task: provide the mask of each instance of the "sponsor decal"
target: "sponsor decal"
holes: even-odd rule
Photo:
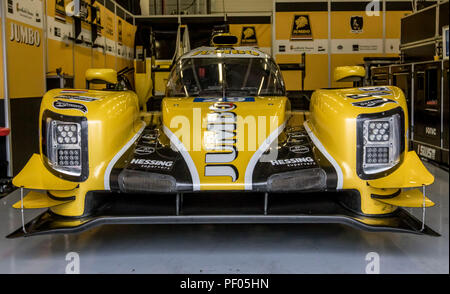
[[[360,44],[353,44],[352,49],[354,51],[366,51],[377,52],[378,50],[378,45],[372,44],[364,44],[366,45]]]
[[[55,0],[55,20],[59,21],[63,23],[66,23],[66,19],[65,6],[64,0]]]
[[[299,131],[295,132],[292,132],[288,133],[288,136],[292,138],[300,138],[307,137],[306,133]]]
[[[97,35],[100,36],[101,36],[102,29],[101,24],[102,24],[101,17],[101,13],[100,6],[96,4],[93,5],[97,8],[95,14],[96,12],[94,23],[98,25],[97,30]]]
[[[422,145],[419,144],[418,147],[417,153],[421,156],[434,160],[436,160],[436,150],[432,148]]]
[[[351,32],[354,33],[362,33],[363,31],[363,17],[361,16],[353,16],[350,18],[350,22]]]
[[[15,41],[19,43],[27,44],[27,45],[39,47],[41,42],[40,34],[38,30],[28,27],[23,26],[23,25],[11,22],[10,41]]]
[[[118,21],[118,39],[119,45],[122,45],[122,34],[123,36],[122,29],[122,22],[120,18]],[[120,56],[120,53],[119,54]]]
[[[90,102],[99,100],[98,98],[86,96],[72,95],[59,95],[54,97],[56,100],[57,98],[64,99],[76,100],[86,102]]]
[[[147,155],[151,154],[155,152],[155,148],[150,146],[137,146],[137,148],[135,150],[135,154],[140,155]]]
[[[13,0],[8,0],[8,13],[12,14],[14,13],[13,6]]]
[[[145,140],[153,140],[157,139],[158,135],[155,131],[154,133],[148,133],[144,134],[141,138]]]
[[[208,108],[213,112],[207,114],[207,132],[205,135],[205,148],[207,152],[205,156],[205,166],[204,175],[209,177],[222,176],[226,176],[231,177],[233,183],[239,178],[238,169],[231,163],[237,158],[238,154],[236,143],[236,127],[237,117],[233,110],[237,107],[234,103],[228,102],[216,102]]]
[[[163,160],[143,159],[135,159],[135,158],[131,160],[130,164],[139,166],[140,168],[149,169],[167,170],[171,170],[173,166],[174,162],[174,161],[167,160]]]
[[[255,98],[253,97],[226,97],[224,98],[194,98],[194,101],[192,102],[255,102]]]
[[[272,166],[286,166],[291,167],[302,166],[306,166],[315,164],[315,162],[313,158],[309,156],[307,157],[292,158],[286,159],[272,160],[271,163]]]
[[[311,27],[310,22],[309,15],[294,15],[291,31],[291,35],[290,39],[293,41],[304,40],[313,40]]]
[[[53,102],[53,107],[57,109],[73,109],[81,111],[84,113],[87,113],[87,108],[85,105],[77,103],[69,102],[58,100]]]
[[[357,94],[350,94],[346,95],[347,98],[356,99],[368,98],[376,96],[383,96],[392,95],[392,93],[385,91],[380,91],[378,92],[365,93]]]
[[[244,26],[242,27],[241,38],[241,46],[257,46],[257,40],[256,31],[254,26]]]
[[[284,45],[279,45],[279,52],[286,52],[286,46]]]
[[[16,10],[20,16],[21,16],[28,19],[32,19],[34,16],[34,14],[32,10],[31,11],[31,7],[23,6],[21,4],[18,0],[16,3]]]
[[[291,152],[299,154],[303,154],[309,152],[309,147],[302,145],[294,145],[296,146],[292,146],[289,148],[290,152]]]
[[[81,90],[69,89],[67,90],[61,90],[60,93],[86,93],[89,91],[85,90]]]
[[[437,129],[433,127],[425,127],[425,133],[428,135],[437,136]]]
[[[363,91],[386,91],[391,92],[391,89],[387,87],[361,87],[363,88],[358,88],[358,90]]]
[[[7,0],[7,7],[8,18],[12,19],[19,22],[30,26],[42,28],[42,18],[43,14],[42,7],[43,9],[42,1],[32,0]],[[3,4],[6,0],[5,1],[1,1],[3,6]]]
[[[375,98],[377,99],[373,99],[364,101],[356,102],[352,103],[353,106],[368,108],[370,108],[382,106],[388,103],[398,103],[395,101],[390,99],[384,98]]]
[[[191,56],[195,56],[202,55],[200,56],[211,55],[225,54],[238,55],[248,55],[257,56],[261,55],[257,52],[252,50],[245,50],[227,49],[223,50],[217,49],[215,50],[206,50],[198,51],[194,52]]]

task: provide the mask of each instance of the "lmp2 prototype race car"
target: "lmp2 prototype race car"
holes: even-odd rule
[[[255,48],[235,46],[237,38],[229,34],[218,34],[212,37],[212,47],[201,47],[184,54],[173,63],[160,111],[147,110],[146,105],[151,87],[151,62],[147,60],[135,64],[135,92],[131,91],[122,74],[106,69],[91,69],[86,72],[87,89],[52,89],[44,95],[40,111],[40,153],[32,156],[24,168],[13,180],[13,185],[30,192],[13,206],[20,209],[48,208],[43,213],[8,236],[10,238],[43,234],[78,232],[102,224],[256,223],[339,223],[371,231],[394,231],[439,236],[436,232],[406,211],[403,207],[425,208],[435,204],[424,195],[425,187],[435,181],[414,151],[408,150],[408,114],[404,95],[400,89],[392,86],[317,90],[311,96],[309,112],[293,111],[288,100],[280,68],[270,56]],[[342,67],[335,70],[336,77],[341,80],[365,75],[360,67]],[[102,83],[107,85],[105,89],[93,90],[88,85]]]

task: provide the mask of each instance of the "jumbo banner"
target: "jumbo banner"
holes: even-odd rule
[[[244,26],[242,27],[241,38],[241,43],[240,41],[241,46],[258,46],[258,44],[255,26]]]
[[[6,0],[6,14],[7,18],[6,23],[8,61],[9,93],[11,98],[41,97],[44,93],[44,85],[43,44],[43,4],[41,0]]]
[[[305,14],[301,14],[303,15],[294,15],[291,31],[291,38],[289,38],[293,41],[302,40],[311,40],[313,39],[312,35],[312,31],[310,22],[309,15]]]

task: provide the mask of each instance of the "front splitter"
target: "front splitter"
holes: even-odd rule
[[[369,217],[356,214],[349,211],[340,211],[335,214],[321,215],[308,214],[286,215],[170,215],[157,215],[151,216],[147,215],[119,216],[94,216],[77,219],[63,218],[54,215],[47,211],[43,213],[28,223],[23,227],[8,235],[7,238],[14,238],[48,234],[57,234],[76,233],[84,231],[94,227],[106,224],[270,224],[321,223],[335,223],[347,225],[362,230],[377,232],[392,232],[409,233],[436,236],[441,236],[439,234],[427,226],[403,209],[398,209],[396,212],[388,216],[380,217]]]

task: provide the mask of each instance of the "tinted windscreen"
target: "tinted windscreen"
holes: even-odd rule
[[[263,58],[187,58],[179,61],[173,68],[167,87],[167,96],[172,97],[194,97],[201,96],[222,97],[261,96],[280,96],[284,95],[284,84],[279,70],[272,60]]]

